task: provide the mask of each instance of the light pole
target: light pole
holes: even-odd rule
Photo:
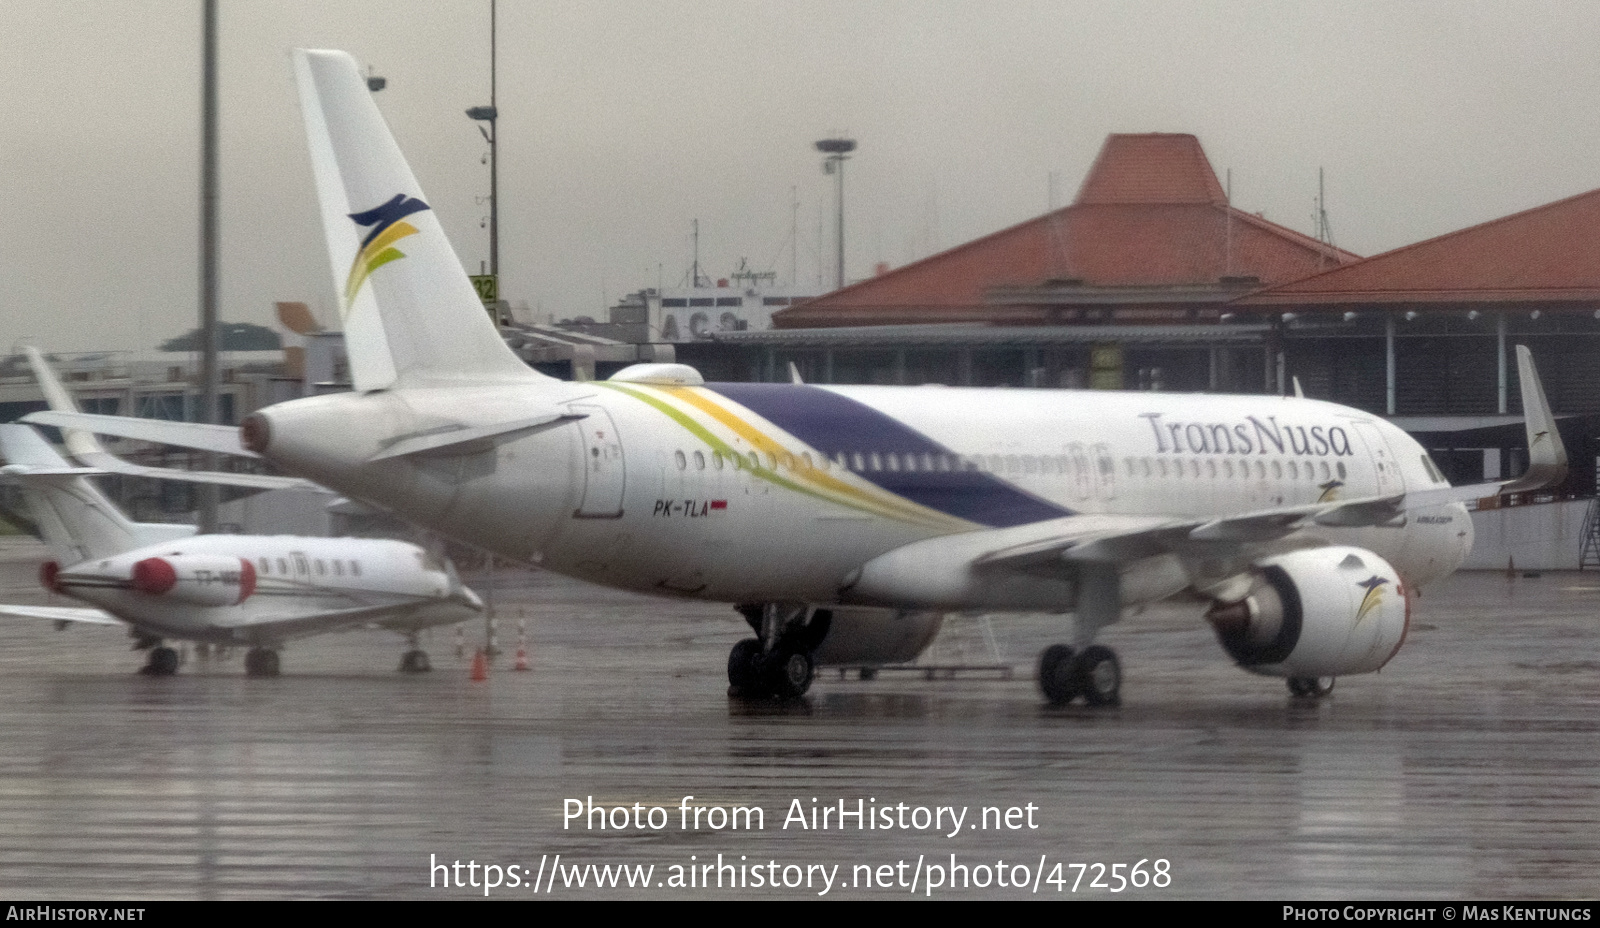
[[[469,118],[479,123],[479,128],[489,145],[491,182],[489,228],[489,274],[498,280],[498,200],[497,139],[496,68],[496,4],[491,0],[490,63],[491,90],[489,105],[469,108],[465,113]]]
[[[834,138],[817,141],[814,147],[826,155],[823,165],[824,173],[836,175],[837,202],[836,207],[836,259],[837,281],[836,288],[841,289],[845,286],[844,243],[844,161],[848,160],[848,153],[856,148],[856,140],[844,138]]]

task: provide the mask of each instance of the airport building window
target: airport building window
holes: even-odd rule
[[[685,308],[689,305],[686,298],[665,298],[661,300],[661,306],[671,308]]]

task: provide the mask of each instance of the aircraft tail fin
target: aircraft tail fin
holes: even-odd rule
[[[353,57],[341,51],[297,49],[294,64],[327,243],[355,390],[365,392],[410,382],[517,379],[544,380],[507,347],[485,309],[377,107]]]
[[[24,425],[0,424],[0,454],[7,464],[0,472],[18,484],[43,539],[63,566],[95,558],[107,557],[150,544],[194,535],[194,525],[132,523],[116,506],[53,449],[33,428]]]
[[[1500,490],[1504,494],[1529,491],[1561,483],[1567,476],[1568,458],[1565,447],[1529,349],[1523,345],[1516,345],[1519,384],[1528,441],[1529,467],[1523,474]]]

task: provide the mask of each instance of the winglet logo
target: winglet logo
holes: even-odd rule
[[[1357,585],[1366,589],[1367,591],[1358,609],[1355,623],[1359,624],[1369,612],[1381,605],[1382,601],[1383,586],[1389,582],[1387,579],[1375,575]]]
[[[406,216],[429,209],[423,201],[397,193],[393,198],[373,209],[348,215],[360,227],[373,227],[364,239],[350,269],[345,290],[345,309],[347,313],[364,281],[379,267],[406,255],[392,246],[396,241],[419,231],[415,226],[403,220]]]
[[[1323,490],[1317,502],[1322,503],[1335,501],[1337,498],[1337,492],[1344,484],[1342,480],[1335,479],[1319,485],[1319,489]]]

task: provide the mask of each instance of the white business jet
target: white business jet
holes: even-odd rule
[[[1224,651],[1246,671],[1285,678],[1295,695],[1321,696],[1336,676],[1378,671],[1404,641],[1413,590],[1457,569],[1473,541],[1464,499],[1538,486],[1563,476],[1566,456],[1525,349],[1518,348],[1532,467],[1518,482],[1452,489],[1421,447],[1400,429],[1361,410],[1295,397],[706,382],[685,365],[637,365],[601,382],[559,382],[528,369],[501,341],[348,54],[299,50],[294,59],[355,390],[277,404],[246,418],[238,437],[219,434],[209,447],[261,455],[283,469],[500,555],[613,587],[735,604],[757,635],[734,646],[727,665],[734,693],[795,696],[808,689],[816,663],[903,661],[930,641],[944,612],[991,610],[1073,613],[1072,639],[1041,654],[1038,681],[1050,703],[1116,704],[1122,680],[1118,658],[1095,637],[1128,606],[1183,595],[1203,601]],[[119,419],[90,426],[119,435],[144,428]]]
[[[53,592],[89,603],[92,607],[0,605],[0,613],[62,622],[128,626],[136,648],[150,651],[142,673],[167,676],[178,670],[179,656],[166,639],[249,646],[244,665],[250,676],[276,676],[279,670],[278,650],[286,640],[374,623],[401,633],[411,642],[400,667],[408,671],[428,670],[428,655],[417,646],[417,634],[426,627],[462,621],[482,611],[477,596],[461,584],[452,567],[413,545],[391,540],[195,534],[194,525],[132,523],[85,478],[106,470],[70,466],[32,427],[0,424],[0,477],[20,486],[32,518],[56,559],[43,564],[40,580]]]

